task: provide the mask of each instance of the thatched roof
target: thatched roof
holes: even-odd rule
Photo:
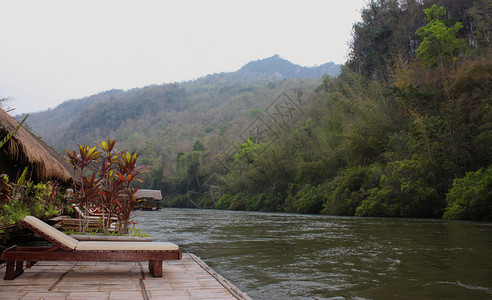
[[[162,195],[160,190],[141,189],[140,189],[136,192],[135,197],[137,198],[152,199],[159,200],[163,200]]]
[[[0,159],[7,163],[6,167],[12,170],[23,170],[25,166],[29,166],[29,171],[34,180],[43,181],[55,179],[61,182],[67,183],[75,178],[75,174],[72,167],[68,164],[62,156],[22,126],[16,133],[0,150]],[[9,133],[13,132],[18,125],[17,121],[2,109],[0,107],[0,139],[2,139]]]

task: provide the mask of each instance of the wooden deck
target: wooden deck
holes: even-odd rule
[[[89,299],[93,300],[104,299],[219,299],[241,299],[249,300],[250,298],[214,271],[198,258],[192,254],[184,253],[181,261],[163,261],[163,278],[153,278],[147,269],[147,263],[129,262],[39,262],[13,281],[0,280],[0,299]],[[1,269],[0,274],[2,278],[5,271],[5,263]]]

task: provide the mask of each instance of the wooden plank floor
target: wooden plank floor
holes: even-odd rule
[[[104,299],[232,299],[250,299],[249,297],[216,273],[195,256],[184,252],[182,261],[163,261],[163,278],[154,278],[148,270],[146,262],[39,262],[12,281],[3,280],[5,263],[1,271],[0,288],[0,299],[89,299],[93,300]]]

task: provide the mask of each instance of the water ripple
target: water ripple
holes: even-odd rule
[[[180,209],[163,209],[159,211],[139,212],[136,219],[139,228],[152,235],[155,241],[171,241],[177,243],[185,251],[192,252],[255,299],[358,299],[405,298],[433,299],[438,298],[455,299],[464,298],[471,299],[490,298],[492,287],[492,226],[488,223],[461,222],[432,220],[364,218],[248,212]]]

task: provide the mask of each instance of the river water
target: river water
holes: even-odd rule
[[[492,299],[492,223],[415,219],[401,219],[338,217],[311,215],[166,208],[158,211],[138,211],[135,220],[145,233],[152,235],[154,241],[171,241],[179,245],[182,251],[194,253],[214,269],[254,299],[391,299],[395,298],[412,299]]]

